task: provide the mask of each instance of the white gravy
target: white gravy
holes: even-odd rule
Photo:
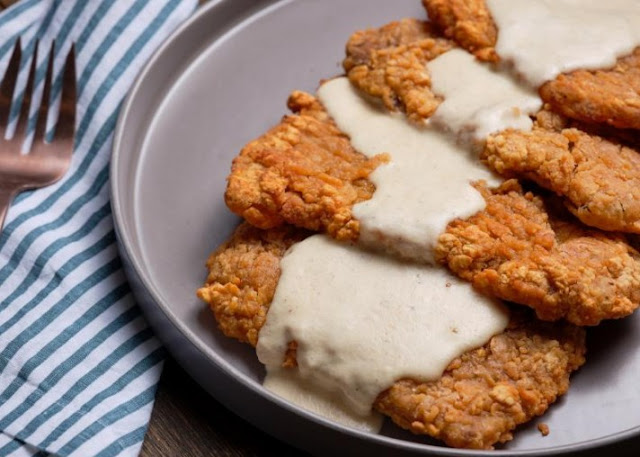
[[[367,414],[361,415],[357,414],[343,402],[339,394],[328,390],[317,380],[301,377],[299,370],[276,367],[267,367],[267,374],[263,383],[265,388],[296,405],[315,413],[325,418],[359,430],[375,433],[379,432],[382,426],[383,418],[381,414],[371,410]]]
[[[485,0],[498,28],[497,52],[504,61],[513,66],[519,76],[536,88],[561,73],[579,69],[609,68],[615,64],[616,58],[631,53],[640,43],[640,1],[636,0]]]
[[[323,235],[315,235],[292,247],[281,261],[281,276],[257,348],[259,360],[268,367],[264,386],[295,404],[346,425],[369,431],[378,431],[382,419],[370,409],[377,396],[399,379],[410,378],[426,381],[438,379],[450,361],[469,350],[484,344],[494,335],[503,331],[508,323],[508,311],[497,301],[477,294],[470,285],[437,266],[409,263],[336,242]],[[485,201],[470,183],[482,179],[495,186],[501,181],[480,164],[472,152],[474,144],[482,142],[488,134],[511,127],[527,130],[533,126],[528,116],[542,107],[538,96],[460,50],[452,50],[429,63],[433,90],[445,98],[431,120],[423,126],[411,125],[403,115],[395,115],[360,94],[344,77],[325,82],[318,91],[319,99],[355,148],[369,157],[384,152],[391,154],[391,163],[378,167],[370,177],[377,189],[371,199],[354,206],[353,213],[360,222],[360,244],[371,247],[380,247],[406,258],[433,263],[433,247],[451,219],[468,217],[485,208]],[[297,368],[280,368],[290,341],[297,341]]]
[[[490,65],[478,62],[472,54],[460,49],[454,49],[441,55],[426,65],[430,72],[433,92],[442,96],[444,100],[430,119],[431,123],[446,131],[450,131],[464,144],[483,142],[489,134],[511,128],[529,130],[533,127],[529,115],[536,113],[542,106],[542,102],[537,93],[530,89],[519,84],[507,74],[496,72]]]
[[[396,380],[407,377],[419,380],[434,380],[439,378],[448,364],[462,353],[484,344],[494,335],[503,331],[508,321],[508,314],[499,301],[477,294],[469,284],[451,275],[444,268],[404,262],[369,252],[332,240],[324,235],[314,235],[293,246],[282,259],[280,279],[257,345],[258,358],[268,368],[267,386],[275,387],[277,393],[291,399],[299,397],[300,388],[309,382],[335,394],[339,402],[365,421],[371,420],[371,407],[378,394],[391,386]],[[297,376],[302,383],[291,384],[273,380],[272,375],[280,370],[288,342],[297,341]],[[316,409],[317,401],[304,401],[303,407]],[[331,415],[339,421],[340,411],[332,410]],[[319,414],[327,408],[321,401]],[[352,423],[354,417],[347,417],[345,421]]]
[[[469,184],[474,181],[485,180],[491,185],[498,185],[500,181],[465,148],[455,144],[448,136],[427,125],[420,127],[410,124],[403,115],[389,114],[386,109],[362,97],[346,78],[337,78],[322,85],[318,91],[319,98],[340,129],[349,136],[352,144],[357,150],[368,156],[386,152],[391,154],[391,163],[379,167],[368,177],[377,187],[372,199],[353,206],[353,213],[360,223],[360,241],[363,245],[377,248],[382,247],[392,253],[407,258],[433,263],[433,248],[438,238],[452,219],[468,217],[485,208],[484,198]]]

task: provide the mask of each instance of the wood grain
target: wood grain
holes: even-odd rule
[[[151,420],[140,457],[207,457],[292,456],[304,456],[305,454],[267,435],[228,411],[201,388],[181,369],[173,359],[169,359],[165,364]]]

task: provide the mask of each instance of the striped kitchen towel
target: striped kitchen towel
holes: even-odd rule
[[[108,169],[113,133],[121,104],[139,70],[165,38],[196,9],[197,0],[22,0],[0,14],[0,75],[3,75],[15,42],[20,37],[23,49],[23,84],[37,40],[41,40],[35,80],[41,93],[47,66],[46,57],[52,39],[56,43],[54,67],[58,77],[71,43],[75,41],[78,100],[76,144],[72,164],[64,179],[53,186],[21,194],[10,208],[0,240],[0,456],[45,456],[51,453],[63,456],[137,456],[144,437],[163,360],[162,348],[145,322],[130,293],[117,252],[110,209]],[[60,95],[61,78],[54,79],[53,98]]]

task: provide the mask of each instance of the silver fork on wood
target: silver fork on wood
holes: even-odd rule
[[[37,58],[38,45],[36,44],[14,136],[8,140],[4,139],[11,111],[11,107],[21,62],[21,47],[19,39],[14,48],[13,53],[0,87],[0,233],[8,209],[14,197],[21,191],[48,186],[62,178],[70,166],[74,142],[76,101],[75,55],[73,46],[67,57],[63,75],[63,86],[58,120],[55,130],[55,137],[50,143],[46,142],[46,128],[53,75],[54,43],[51,47],[41,105],[38,111],[35,133],[30,151],[23,153],[22,146],[26,138],[29,121],[29,112],[33,95]]]

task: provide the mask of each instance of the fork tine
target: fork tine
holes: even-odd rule
[[[55,134],[56,138],[73,140],[75,128],[76,104],[76,86],[75,55],[75,44],[73,44],[67,56],[65,64],[63,79],[63,85],[60,108],[60,112],[55,129]]]
[[[12,55],[4,75],[0,89],[0,126],[6,127],[8,124],[8,119],[14,91],[19,71],[21,56],[21,48],[20,37],[16,41]]]
[[[39,43],[36,42],[32,59],[31,67],[29,72],[27,85],[23,93],[23,97],[20,112],[18,117],[18,121],[14,135],[14,139],[18,139],[23,138],[27,128],[31,103],[37,63],[37,59]]]
[[[34,142],[45,142],[45,137],[47,124],[47,120],[50,104],[50,97],[53,74],[53,68],[55,48],[55,41],[52,42],[48,58],[48,63],[41,103],[38,113],[38,117],[36,123],[36,128],[34,138]]]

